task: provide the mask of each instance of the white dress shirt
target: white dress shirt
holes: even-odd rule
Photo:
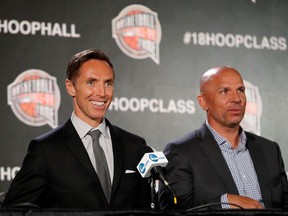
[[[96,172],[97,172],[95,158],[93,150],[93,141],[91,137],[88,133],[89,132],[97,129],[101,131],[101,134],[99,140],[101,148],[102,147],[105,154],[108,165],[110,175],[111,183],[112,185],[114,170],[114,163],[113,150],[111,137],[110,130],[106,123],[105,119],[95,128],[93,128],[85,122],[76,116],[74,112],[73,112],[71,116],[71,119],[72,123],[76,130],[85,148],[86,149],[92,164]]]

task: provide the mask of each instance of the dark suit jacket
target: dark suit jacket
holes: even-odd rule
[[[142,178],[136,168],[143,155],[148,150],[144,139],[112,125],[107,120],[107,124],[110,129],[112,139],[114,158],[114,176],[112,190],[111,201],[109,205],[106,200],[97,175],[93,167],[86,150],[77,133],[71,121],[69,119],[65,124],[46,134],[31,141],[21,169],[13,180],[4,201],[4,206],[9,206],[22,203],[32,203],[38,205],[43,208],[64,208],[108,209],[149,208],[150,198],[149,186],[147,180]],[[134,170],[136,173],[125,173],[126,170]]]
[[[161,185],[159,193],[159,204],[162,209],[176,208],[187,209],[210,203],[219,203],[221,195],[226,193],[233,194],[239,194],[227,164],[222,154],[220,149],[213,136],[205,124],[198,130],[194,131],[178,141],[168,144],[165,148],[164,152],[169,162],[167,166],[167,178],[178,198],[178,205],[173,205],[171,194],[165,186]],[[258,178],[264,203],[266,208],[283,208],[287,209],[288,205],[288,192],[287,179],[282,158],[278,144],[245,131],[247,138],[247,144]]]

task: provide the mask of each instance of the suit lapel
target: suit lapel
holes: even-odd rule
[[[112,141],[113,150],[114,160],[114,176],[113,178],[111,200],[115,194],[117,187],[120,181],[121,176],[123,172],[124,162],[124,155],[125,147],[123,143],[122,137],[117,128],[110,124],[110,122],[106,119],[107,124],[110,130],[111,137]]]
[[[261,146],[255,142],[255,138],[250,135],[246,132],[247,138],[247,144],[249,151],[251,157],[253,162],[254,166],[258,179],[258,180],[261,190],[262,197],[265,202],[265,206],[272,206],[272,203],[266,203],[271,200],[271,192],[269,186],[269,182],[267,182],[268,171],[267,170],[267,162],[264,156],[264,153]]]
[[[198,132],[199,132],[199,136],[202,140],[203,139],[200,145],[202,149],[211,163],[218,175],[227,189],[227,192],[233,194],[239,194],[238,190],[234,182],[233,178],[231,174],[228,166],[217,143],[214,138],[212,134],[209,130],[205,124],[203,124],[203,125]]]
[[[82,166],[96,183],[99,187],[99,189],[94,192],[98,194],[98,197],[102,197],[103,203],[106,203],[107,206],[107,202],[103,193],[102,190],[101,184],[92,164],[89,157],[87,152],[73,125],[70,118],[64,126],[64,135],[67,139],[66,145]]]

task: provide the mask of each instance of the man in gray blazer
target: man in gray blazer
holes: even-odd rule
[[[189,209],[203,205],[209,205],[220,208],[232,208],[259,209],[267,208],[288,209],[288,190],[287,179],[281,154],[278,144],[261,137],[245,131],[241,128],[240,123],[245,113],[246,101],[245,89],[242,78],[239,72],[230,67],[223,66],[213,68],[209,70],[202,76],[200,84],[200,93],[197,98],[201,107],[206,113],[207,119],[200,129],[194,131],[177,141],[171,143],[166,146],[164,151],[169,162],[167,166],[167,178],[178,199],[178,205],[173,204],[173,197],[168,189],[164,185],[160,185],[159,194],[159,204],[162,209]]]
[[[115,76],[113,66],[109,59],[100,49],[88,49],[73,56],[68,65],[67,69],[66,90],[73,100],[74,110],[69,120],[61,126],[31,141],[29,148],[21,169],[13,180],[4,200],[4,206],[8,207],[29,205],[36,205],[42,208],[65,208],[102,210],[109,209],[141,209],[149,208],[150,198],[150,191],[147,179],[143,179],[136,169],[138,163],[148,148],[144,139],[113,125],[104,117],[113,97]],[[109,176],[107,185],[111,192],[106,197],[98,173],[98,162],[93,150],[93,141],[89,131],[100,130],[99,142],[105,155],[107,163],[105,163]]]

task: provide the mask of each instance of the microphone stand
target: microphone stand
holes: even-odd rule
[[[156,206],[156,198],[155,185],[155,181],[153,177],[151,176],[148,180],[148,181],[150,185],[150,191],[151,201],[150,206],[152,210],[155,210]]]

